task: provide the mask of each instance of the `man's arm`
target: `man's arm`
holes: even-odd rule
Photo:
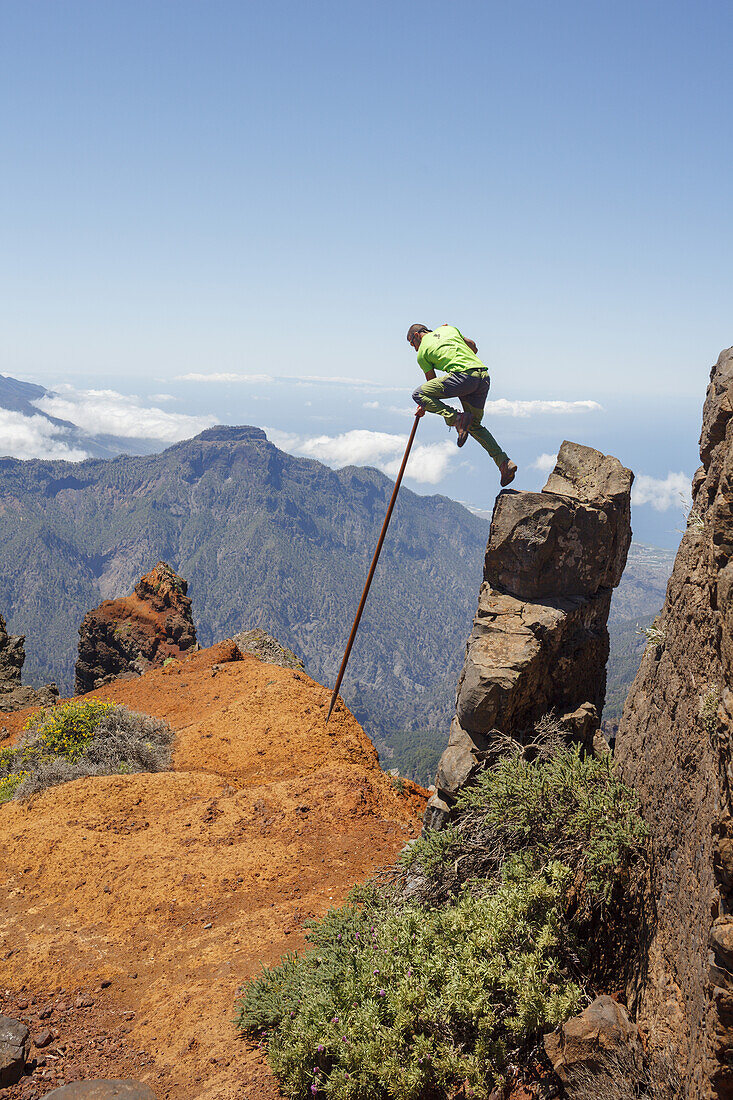
[[[430,363],[429,353],[426,352],[426,349],[422,342],[418,348],[417,357],[418,366],[424,373],[427,381],[436,378],[435,371],[431,366],[427,371],[426,368]]]

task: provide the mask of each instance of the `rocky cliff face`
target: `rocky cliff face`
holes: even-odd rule
[[[21,675],[25,658],[24,637],[9,635],[4,618],[0,614],[0,712],[7,712],[35,705],[45,705],[54,701],[59,697],[55,684],[51,684],[37,690],[22,684]]]
[[[187,583],[164,562],[158,562],[152,571],[141,578],[131,596],[106,601],[86,615],[79,630],[80,640],[75,680],[77,693],[83,693],[100,686],[126,673],[141,673],[151,667],[159,667],[169,657],[176,657],[196,645],[196,633],[191,613],[191,601],[187,596]]]
[[[671,1045],[686,1080],[686,1098],[733,1098],[733,772],[733,404],[733,348],[722,353],[712,372],[704,408],[700,452],[702,463],[693,480],[693,507],[678,553],[665,602],[624,709],[616,748],[624,779],[637,789],[651,834],[653,854],[650,873],[649,934],[642,945],[635,992],[639,1023],[653,1045]]]
[[[438,770],[435,793],[430,801],[425,822],[436,827],[446,818],[457,793],[490,758],[492,740],[498,731],[523,741],[532,736],[536,722],[552,711],[560,718],[568,734],[591,745],[605,693],[605,668],[608,652],[607,620],[613,587],[619,583],[630,543],[630,492],[633,476],[618,460],[593,449],[565,441],[560,450],[556,467],[541,493],[505,491],[498,496],[493,514],[478,608],[457,690],[456,714]]]

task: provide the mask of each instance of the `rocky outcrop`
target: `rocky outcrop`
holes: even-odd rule
[[[693,505],[678,553],[662,613],[655,624],[636,679],[626,703],[617,738],[617,753],[623,778],[636,788],[651,836],[652,850],[647,918],[649,930],[642,943],[637,974],[632,991],[639,1023],[650,1044],[672,1046],[688,1098],[733,1098],[733,689],[733,348],[722,353],[712,372],[704,408],[700,450],[702,464],[692,480]]]
[[[50,684],[37,690],[21,683],[22,669],[25,659],[24,636],[13,636],[8,633],[5,621],[0,614],[0,712],[8,712],[30,706],[39,706],[51,704],[58,699],[58,691],[55,684]]]
[[[254,656],[263,661],[272,664],[305,672],[305,663],[290,650],[284,647],[267,632],[258,628],[234,634],[233,640],[241,654]]]
[[[125,674],[139,674],[150,668],[162,665],[168,657],[175,658],[196,646],[196,632],[191,613],[191,602],[187,595],[187,583],[164,562],[158,562],[152,571],[141,578],[131,596],[106,601],[86,615],[79,630],[79,653],[75,673],[75,692],[80,695]]]
[[[633,476],[617,459],[593,449],[565,441],[561,447],[556,466],[542,492],[504,491],[496,498],[478,607],[457,691],[456,714],[450,730],[448,747],[442,757],[425,821],[431,827],[443,823],[458,792],[487,763],[497,731],[523,741],[533,736],[536,723],[549,713],[555,713],[569,736],[592,748],[605,695],[605,668],[609,649],[607,621],[612,591],[621,578],[630,542],[630,492]]]
[[[22,669],[25,659],[24,636],[9,636],[4,618],[0,614],[0,690],[11,690],[20,685]]]

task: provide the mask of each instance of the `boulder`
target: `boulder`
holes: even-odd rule
[[[28,1028],[21,1022],[0,1014],[0,1088],[6,1088],[16,1083],[23,1075],[30,1048],[30,1034]]]
[[[586,702],[574,711],[561,715],[559,719],[559,723],[573,742],[583,745],[587,752],[608,751],[609,747],[600,729],[599,712],[593,704]]]
[[[439,795],[435,790],[430,796],[427,803],[424,818],[424,830],[445,828],[450,819],[451,813],[451,803]]]
[[[56,683],[52,683],[36,689],[26,685],[21,685],[7,692],[0,693],[0,714],[30,707],[45,707],[57,705],[59,698],[59,692]]]
[[[636,969],[628,994],[640,1027],[655,1043],[670,1048],[686,1083],[685,1096],[691,1100],[733,1097],[733,928],[729,915],[733,910],[733,692],[733,567],[733,348],[723,352],[712,371],[704,407],[700,447],[702,465],[693,478],[693,506],[679,549],[658,624],[660,643],[647,646],[620,720],[615,751],[622,778],[635,788],[650,835],[649,879],[644,924],[650,932],[641,939]]]
[[[46,1100],[155,1100],[155,1095],[151,1089],[143,1083],[132,1079],[101,1079],[72,1082],[46,1094]]]
[[[558,729],[591,752],[604,700],[609,643],[607,626],[612,590],[621,578],[631,537],[630,493],[633,476],[616,458],[566,440],[559,451],[556,467],[541,493],[506,491],[499,494],[494,508],[477,611],[457,689],[456,713],[436,778],[436,798],[427,810],[433,825],[446,817],[437,801],[450,806],[458,792],[489,762],[497,732],[525,743],[534,739],[536,724],[548,714],[556,716]]]
[[[546,1052],[558,1076],[565,1085],[579,1072],[589,1074],[602,1073],[612,1058],[617,1057],[622,1064],[638,1063],[639,1069],[643,1067],[643,1050],[636,1025],[630,1021],[626,1009],[606,995],[596,998],[583,1012],[567,1021],[556,1031],[544,1036],[543,1040]]]
[[[187,595],[187,582],[179,576],[164,562],[158,562],[151,572],[143,576],[130,596],[106,601],[86,615],[79,630],[79,653],[76,665],[75,690],[77,694],[85,693],[123,675],[138,675],[150,668],[161,666],[169,658],[175,658],[196,646],[196,633],[191,611],[191,602]]]
[[[238,633],[233,639],[242,655],[250,655],[256,657],[264,662],[301,671],[305,670],[304,662],[290,650],[284,647],[273,637],[262,629],[257,628]]]
[[[591,596],[602,588],[609,589],[619,585],[631,540],[630,515],[630,492],[633,476],[618,460],[587,447],[565,442],[558,455],[557,466],[541,493],[506,491],[497,497],[485,562],[486,573],[496,587],[525,599]]]

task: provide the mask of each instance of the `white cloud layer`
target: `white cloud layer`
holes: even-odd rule
[[[268,384],[277,380],[272,376],[267,374],[256,374],[219,372],[203,373],[192,372],[173,377],[175,381],[199,382],[208,383],[231,383],[254,384]]]
[[[390,404],[386,405],[376,401],[367,401],[363,403],[363,407],[370,410],[379,410],[379,411],[412,418],[414,415],[416,407],[414,404],[410,407],[406,406],[397,406]]]
[[[674,507],[686,510],[691,506],[690,478],[682,472],[669,472],[666,478],[657,478],[647,475],[639,475],[635,480],[632,490],[632,503],[637,506],[642,505],[650,505],[657,511],[662,512]]]
[[[70,445],[59,437],[63,435],[64,429],[52,423],[41,415],[28,417],[18,412],[0,408],[0,456],[22,459],[60,459],[68,461],[80,461],[90,456],[83,450]]]
[[[525,418],[533,415],[550,414],[563,415],[590,412],[601,411],[602,407],[598,402],[590,400],[569,401],[553,400],[531,400],[527,401],[500,399],[486,402],[486,414]]]
[[[487,521],[491,521],[493,515],[492,511],[472,505],[473,504],[463,501],[458,501],[457,503],[462,504],[470,512],[477,517]]]
[[[149,439],[172,443],[194,436],[207,427],[217,423],[214,416],[196,416],[169,412],[155,406],[144,406],[136,395],[124,395],[112,390],[94,390],[78,391],[70,386],[61,386],[56,394],[42,397],[33,403],[50,416],[69,421],[90,435],[105,435],[133,439]]]
[[[541,453],[531,465],[532,468],[544,472],[549,472],[553,470],[556,464],[558,455],[557,454]]]
[[[358,388],[391,389],[394,387],[384,387],[380,383],[373,380],[346,377],[342,376],[329,376],[308,375],[302,376],[285,377],[284,381],[296,381],[321,385],[341,385],[352,386]]]
[[[298,376],[275,376],[266,374],[226,372],[212,372],[208,373],[193,372],[174,376],[174,381],[210,383],[275,384],[304,387],[313,386],[330,386],[347,387],[360,392],[404,392],[407,387],[397,387],[385,385],[377,381],[357,378],[312,375]]]
[[[316,459],[335,468],[340,468],[349,465],[372,465],[391,477],[396,477],[407,441],[407,436],[362,430],[353,430],[334,436],[304,437],[267,428],[267,435],[275,445],[288,452]],[[451,442],[417,445],[412,449],[405,475],[420,483],[435,484],[441,481],[449,470],[456,453],[455,443]]]

